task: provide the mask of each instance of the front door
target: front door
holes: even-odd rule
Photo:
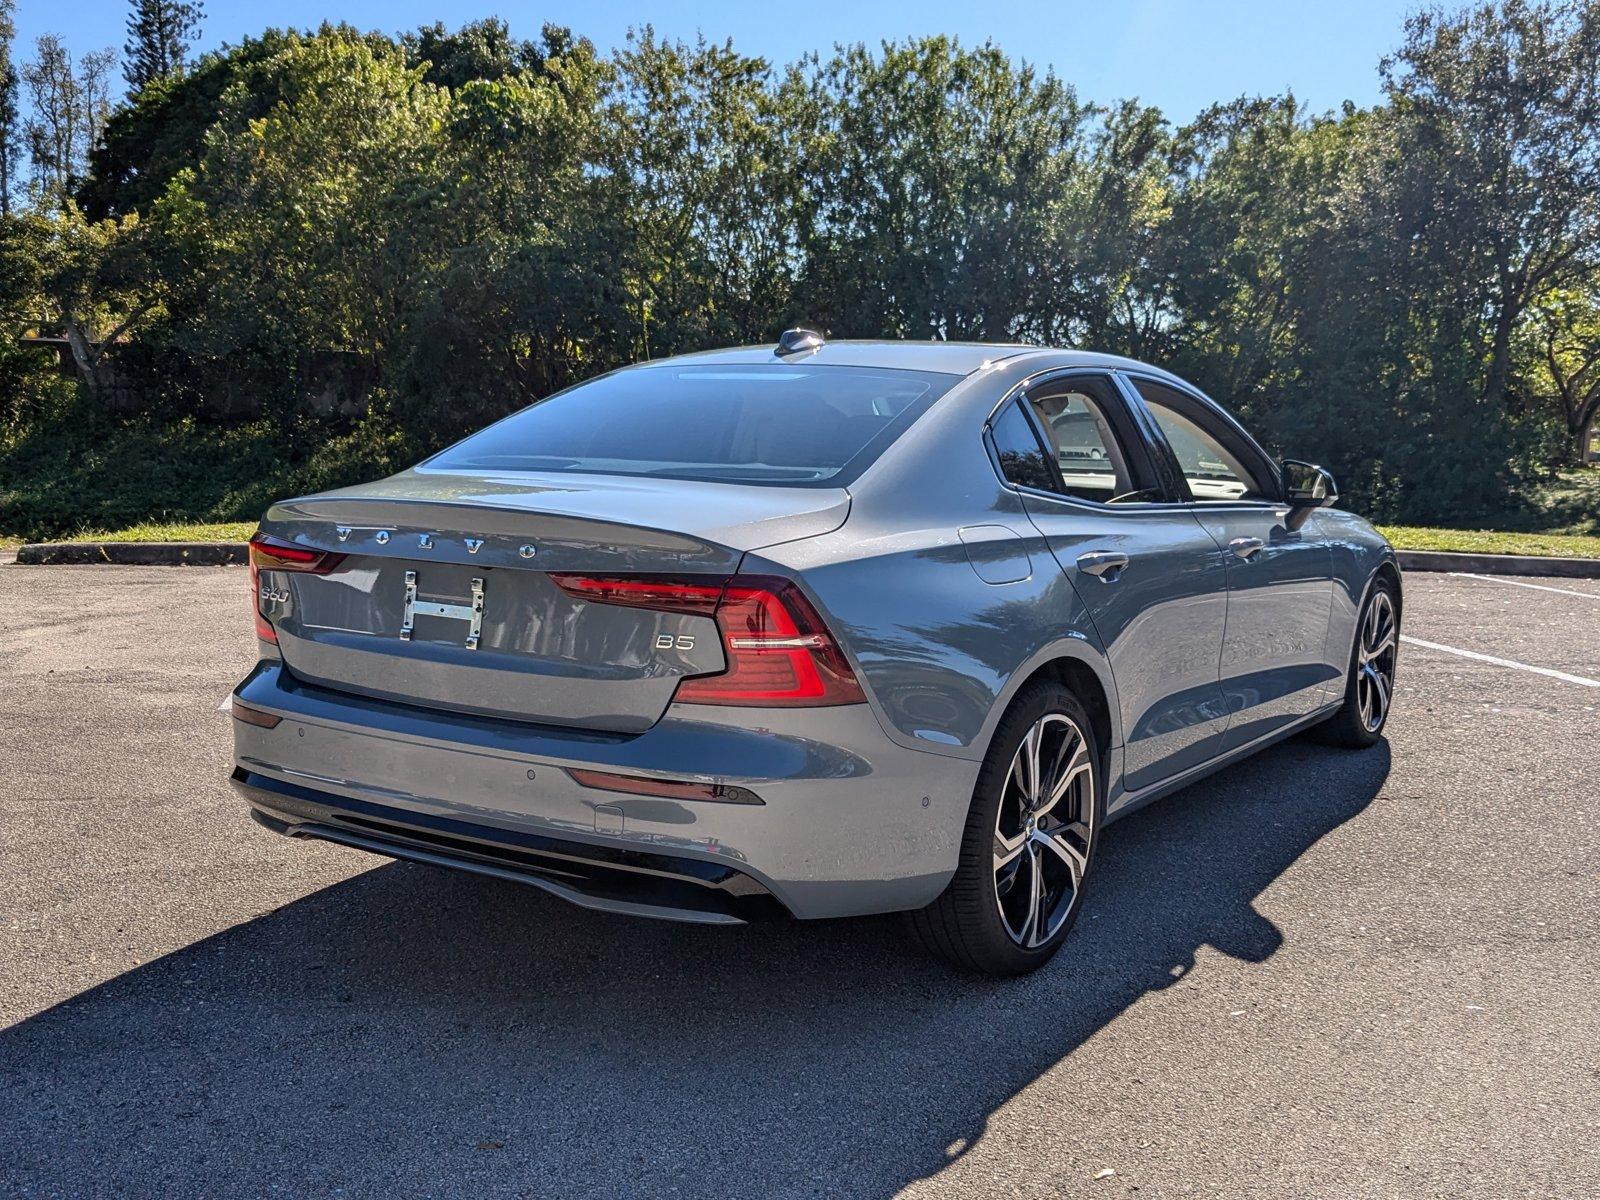
[[[1329,682],[1340,674],[1327,660],[1327,639],[1332,597],[1331,550],[1326,544],[1289,527],[1277,474],[1258,449],[1200,399],[1147,378],[1132,380],[1167,446],[1189,509],[1214,542],[1218,559],[1226,565],[1228,584],[1226,630],[1220,662],[1220,685],[1230,716],[1224,747],[1242,746],[1310,714],[1324,702]]]

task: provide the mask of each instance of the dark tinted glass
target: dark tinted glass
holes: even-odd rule
[[[1016,403],[1012,403],[994,420],[991,429],[1002,472],[1009,481],[1017,485],[1048,491],[1059,491],[1044,451],[1030,424]]]
[[[792,486],[838,485],[859,473],[960,377],[945,374],[832,366],[758,364],[747,366],[656,367],[615,373],[565,391],[473,435],[424,463],[424,469],[465,472],[578,472],[653,476]]]

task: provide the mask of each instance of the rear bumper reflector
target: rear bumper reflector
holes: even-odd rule
[[[673,781],[568,767],[567,774],[583,787],[622,793],[680,799],[751,805],[761,805],[765,802],[755,793],[743,787],[687,781]]]
[[[236,698],[231,698],[230,710],[232,717],[247,724],[267,729],[275,728],[282,720],[280,716],[244,705]]]

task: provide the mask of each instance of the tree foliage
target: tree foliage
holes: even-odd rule
[[[34,200],[42,205],[59,205],[68,199],[83,173],[91,149],[100,141],[110,112],[109,82],[116,55],[109,49],[84,54],[76,64],[59,36],[47,34],[36,39],[34,58],[21,69],[21,79],[27,90],[32,114],[22,129],[31,163]]]
[[[20,77],[14,60],[15,24],[15,0],[0,0],[0,216],[9,216],[12,209],[12,194],[17,185],[15,174],[21,134],[20,99]]]
[[[418,452],[583,377],[641,358],[733,342],[766,342],[791,323],[815,323],[840,336],[1025,340],[1114,351],[1171,365],[1246,417],[1276,449],[1328,463],[1354,502],[1376,515],[1465,521],[1505,508],[1538,475],[1573,459],[1600,406],[1600,0],[1508,1],[1414,16],[1384,70],[1381,104],[1311,113],[1291,95],[1224,100],[1182,124],[1141,103],[1088,104],[1055,72],[939,37],[841,49],[777,67],[725,43],[672,41],[645,29],[608,57],[564,28],[521,41],[498,19],[390,38],[333,25],[309,32],[271,30],[149,77],[94,131],[83,102],[51,98],[84,86],[84,70],[50,45],[22,73],[34,105],[41,204],[8,225],[5,288],[30,293],[33,311],[143,378],[148,409],[179,419],[280,414],[310,443],[380,419],[407,432],[395,454]],[[89,391],[104,358],[77,372]]]
[[[179,73],[183,68],[202,21],[203,3],[199,0],[134,0],[127,22],[128,41],[124,45],[124,75],[130,91],[136,94],[152,83]]]

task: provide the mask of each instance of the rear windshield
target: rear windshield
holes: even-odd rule
[[[467,438],[423,463],[423,469],[452,472],[576,472],[651,476],[789,486],[841,486],[855,477],[960,377],[950,374],[835,366],[773,364],[738,366],[672,366],[620,371],[561,392]]]

